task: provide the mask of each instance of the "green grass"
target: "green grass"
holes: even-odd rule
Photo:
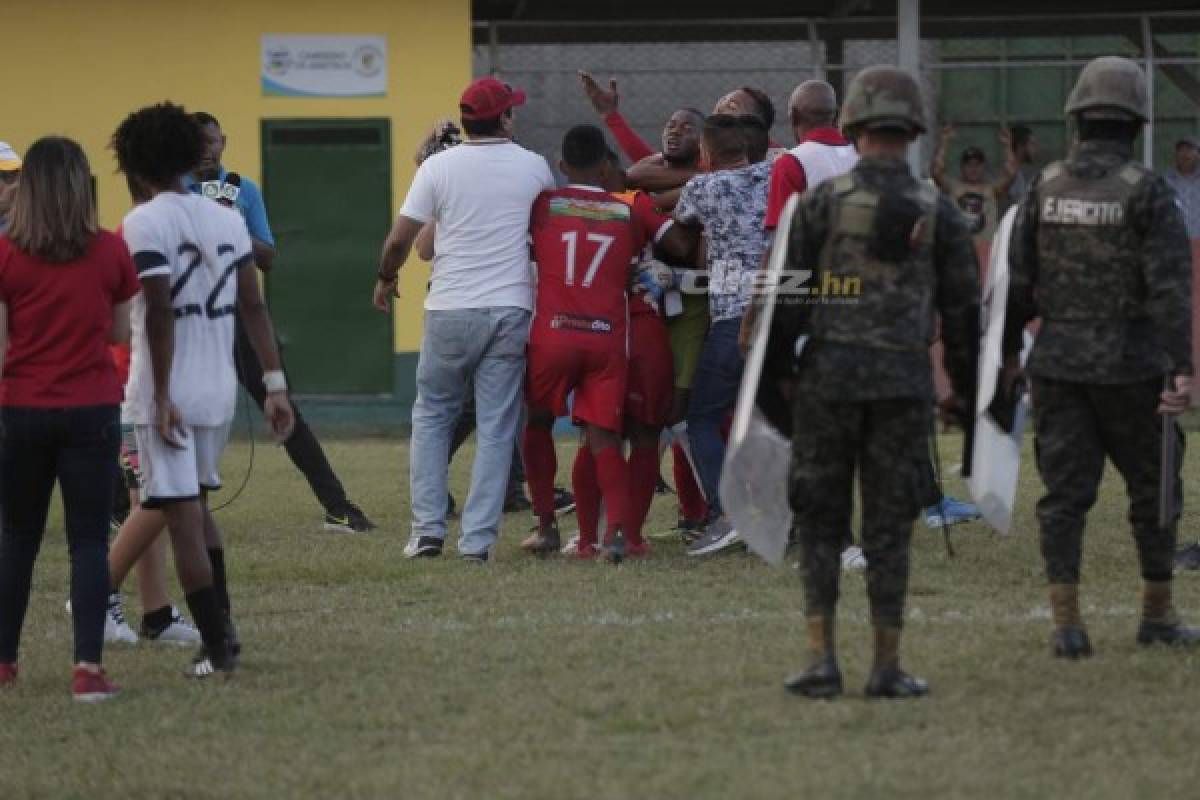
[[[109,704],[78,708],[69,700],[70,628],[62,609],[67,575],[60,513],[54,513],[38,567],[16,689],[0,693],[0,797],[392,798],[1193,797],[1200,719],[1195,710],[1198,654],[1136,648],[1137,573],[1120,483],[1110,474],[1086,539],[1084,605],[1098,655],[1087,663],[1058,663],[1047,654],[1048,618],[1032,513],[1039,483],[1027,459],[1015,534],[1001,539],[975,523],[954,529],[958,558],[946,559],[939,534],[917,527],[904,662],[932,683],[933,696],[920,702],[867,702],[860,696],[870,651],[862,577],[846,577],[839,635],[849,695],[835,702],[810,702],[785,695],[781,679],[804,662],[800,583],[796,572],[738,554],[697,562],[674,543],[659,546],[651,560],[619,567],[524,559],[516,549],[529,517],[509,515],[493,563],[483,568],[450,558],[412,563],[400,557],[407,532],[407,454],[403,442],[366,439],[327,442],[330,456],[353,495],[382,525],[371,537],[345,537],[319,533],[320,511],[279,448],[260,445],[252,480],[241,500],[218,516],[228,538],[233,599],[246,646],[242,670],[231,684],[192,684],[178,675],[189,653],[145,645],[108,648],[106,664],[126,692]],[[1180,608],[1200,622],[1200,579],[1189,573],[1176,582]],[[225,479],[240,483],[248,448],[240,442],[226,456]],[[649,527],[668,528],[676,518],[673,498],[657,499]],[[466,461],[452,471],[457,496],[465,495]],[[138,612],[133,584],[126,586],[130,616]],[[1198,469],[1193,455],[1186,474],[1192,484]]]

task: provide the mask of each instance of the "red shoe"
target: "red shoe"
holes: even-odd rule
[[[119,693],[120,689],[108,679],[103,669],[94,672],[84,667],[76,666],[73,672],[73,694],[75,701],[85,703],[98,703],[110,699]]]
[[[643,540],[639,542],[627,544],[625,554],[627,558],[641,558],[649,556],[651,552],[650,544]]]
[[[593,560],[600,554],[594,542],[586,542],[581,540],[577,545],[576,550],[572,553],[572,557],[578,560]]]
[[[0,687],[4,687],[12,685],[16,681],[18,672],[16,663],[4,662],[0,662]]]

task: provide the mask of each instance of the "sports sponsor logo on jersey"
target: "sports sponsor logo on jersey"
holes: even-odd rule
[[[1123,206],[1120,202],[1108,201],[1087,201],[1076,198],[1051,196],[1044,199],[1041,218],[1043,222],[1067,225],[1100,226],[1118,226],[1123,224]]]
[[[629,206],[622,202],[558,196],[551,198],[549,204],[549,213],[553,216],[567,216],[588,219],[598,221],[607,221],[628,222],[631,217],[631,210]]]
[[[564,330],[591,333],[610,334],[613,330],[613,325],[611,321],[601,318],[589,317],[564,313],[557,313],[551,318],[550,328],[554,330]]]

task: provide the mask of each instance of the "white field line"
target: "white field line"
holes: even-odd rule
[[[503,629],[534,629],[559,627],[634,628],[661,625],[705,626],[782,621],[802,622],[804,615],[801,610],[773,612],[744,608],[739,610],[707,615],[697,615],[684,611],[665,610],[625,616],[614,612],[587,615],[544,613],[532,613],[504,616],[480,622],[442,618],[414,617],[396,619],[392,624],[401,629],[437,632],[464,632]],[[1002,614],[979,614],[954,610],[932,614],[915,605],[906,613],[907,620],[915,624],[949,625],[966,623],[1009,624],[1022,624],[1034,621],[1045,622],[1052,618],[1049,607],[1036,607],[1027,611]],[[1083,618],[1132,618],[1140,611],[1130,606],[1115,606],[1100,608],[1089,606],[1083,610]],[[868,619],[865,613],[841,613],[838,619],[867,625]]]

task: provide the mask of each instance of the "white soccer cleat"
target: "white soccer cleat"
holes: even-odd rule
[[[172,605],[170,623],[160,631],[153,631],[147,628],[143,622],[139,630],[140,636],[148,641],[153,642],[185,646],[198,644],[202,641],[199,631]]]
[[[850,545],[841,554],[842,569],[845,571],[857,571],[864,570],[867,566],[867,562],[861,547],[854,545]]]
[[[109,598],[105,616],[104,643],[137,644],[138,636],[126,622],[119,594],[113,593]],[[68,615],[72,613],[72,603],[68,599],[65,604],[65,610]]]

